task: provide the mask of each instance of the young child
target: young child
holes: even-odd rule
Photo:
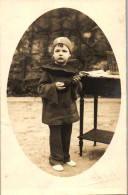
[[[42,122],[49,125],[50,133],[49,144],[50,142],[50,154],[49,161],[54,170],[60,171],[64,171],[63,164],[65,163],[72,167],[76,166],[76,163],[70,159],[69,148],[70,150],[70,142],[72,130],[72,123],[73,123],[79,120],[79,117],[76,105],[77,93],[81,88],[80,78],[77,74],[77,70],[72,67],[71,64],[68,64],[68,61],[71,55],[72,49],[70,40],[66,37],[59,37],[54,40],[53,45],[53,62],[49,64],[43,66],[43,73],[38,86],[38,91],[42,98],[43,103],[43,107]]]

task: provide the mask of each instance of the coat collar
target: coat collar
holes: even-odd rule
[[[66,66],[60,66],[56,64],[55,64],[53,60],[50,61],[46,63],[47,64],[42,65],[42,69],[48,71],[52,71],[57,72],[55,71],[59,72],[63,72],[72,74],[76,74],[79,70],[79,65],[77,60],[70,60],[67,64]]]

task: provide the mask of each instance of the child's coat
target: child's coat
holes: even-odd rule
[[[76,98],[77,100],[76,90],[78,87],[79,89],[81,85],[79,81],[75,83],[72,79],[74,75],[75,75],[77,71],[72,69],[72,67],[67,65],[63,67],[52,63],[53,64],[43,66],[43,71],[42,76],[39,82],[38,89],[38,91],[42,98],[43,104],[42,122],[49,125],[59,125],[73,123],[79,120],[79,117],[76,105]],[[65,89],[61,91],[57,90],[56,87],[55,83],[59,81],[60,82],[64,82],[66,89]]]

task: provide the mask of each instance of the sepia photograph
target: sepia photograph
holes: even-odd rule
[[[51,195],[60,194],[78,195],[91,194],[126,194],[126,180],[120,184],[122,177],[126,178],[126,165],[122,164],[125,169],[121,170],[121,160],[116,160],[122,152],[123,157],[122,162],[126,162],[126,122],[125,100],[126,96],[126,62],[124,57],[123,67],[120,67],[121,60],[117,56],[115,51],[116,45],[112,44],[101,25],[88,12],[78,9],[74,6],[57,6],[54,4],[53,8],[47,9],[46,3],[39,1],[38,5],[45,5],[46,7],[40,14],[36,14],[22,30],[16,40],[10,55],[12,57],[7,62],[6,81],[2,95],[4,98],[2,122],[3,126],[2,142],[6,152],[2,149],[3,181],[3,195],[10,194],[15,185],[17,190],[12,194],[29,194],[28,188],[32,190],[30,194],[47,194]],[[115,36],[115,43],[119,41],[118,46],[122,40],[125,48],[125,19],[121,12],[119,19],[123,30],[117,29],[123,38]],[[113,1],[113,6],[118,6],[114,13],[116,15],[121,1],[117,0],[117,4]],[[97,1],[96,8],[102,12],[105,8],[98,9],[101,1]],[[16,32],[12,31],[13,33],[7,38],[12,40]],[[100,21],[105,20],[103,14],[99,15]],[[11,162],[4,166],[3,162],[7,161],[11,158]],[[98,186],[94,185],[105,182],[109,184]],[[105,0],[103,4],[108,6],[109,3]],[[90,6],[87,0],[84,5]],[[123,10],[125,15],[125,5],[121,10]],[[15,171],[8,169],[12,166]],[[122,49],[122,56],[126,57]],[[6,153],[10,153],[7,160]],[[6,57],[4,51],[2,57]],[[122,72],[125,74],[122,80]],[[121,134],[124,139],[120,140]],[[7,52],[8,48],[2,50]],[[10,144],[13,142],[16,147]],[[112,16],[108,16],[110,21]],[[25,22],[27,18],[23,17]],[[115,171],[120,169],[119,173]],[[13,156],[17,157],[12,160]],[[25,174],[27,179],[24,180]],[[107,169],[109,173],[106,175]],[[20,192],[19,188],[23,188]],[[123,1],[124,6],[126,1]],[[23,179],[18,179],[22,176]],[[120,129],[122,126],[122,133]],[[117,162],[116,166],[113,165]]]
[[[96,23],[87,16],[79,11],[67,8],[60,8],[48,12],[41,16],[26,30],[17,47],[13,57],[9,72],[7,89],[8,105],[8,109],[14,132],[19,143],[25,153],[38,167],[47,172],[59,176],[72,176],[80,173],[91,167],[104,153],[114,134],[120,111],[121,95],[120,79],[118,67],[113,51],[106,37]],[[71,144],[72,160],[70,156],[70,140]],[[85,140],[95,141],[93,147],[93,143]],[[63,171],[61,174],[55,171]],[[85,142],[85,147],[82,143]]]

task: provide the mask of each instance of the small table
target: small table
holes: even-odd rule
[[[80,154],[81,157],[82,155],[83,139],[87,140],[94,141],[94,146],[96,146],[96,142],[98,142],[108,144],[110,143],[114,133],[110,131],[103,130],[97,129],[97,120],[98,96],[112,97],[121,97],[121,93],[120,80],[119,75],[100,76],[95,77],[87,75],[89,76],[86,76],[82,77],[81,81],[83,86],[82,91],[80,95],[80,135],[78,136],[79,140]],[[83,133],[83,128],[84,110],[84,96],[86,95],[93,95],[94,99],[94,129],[91,130],[86,133]]]

